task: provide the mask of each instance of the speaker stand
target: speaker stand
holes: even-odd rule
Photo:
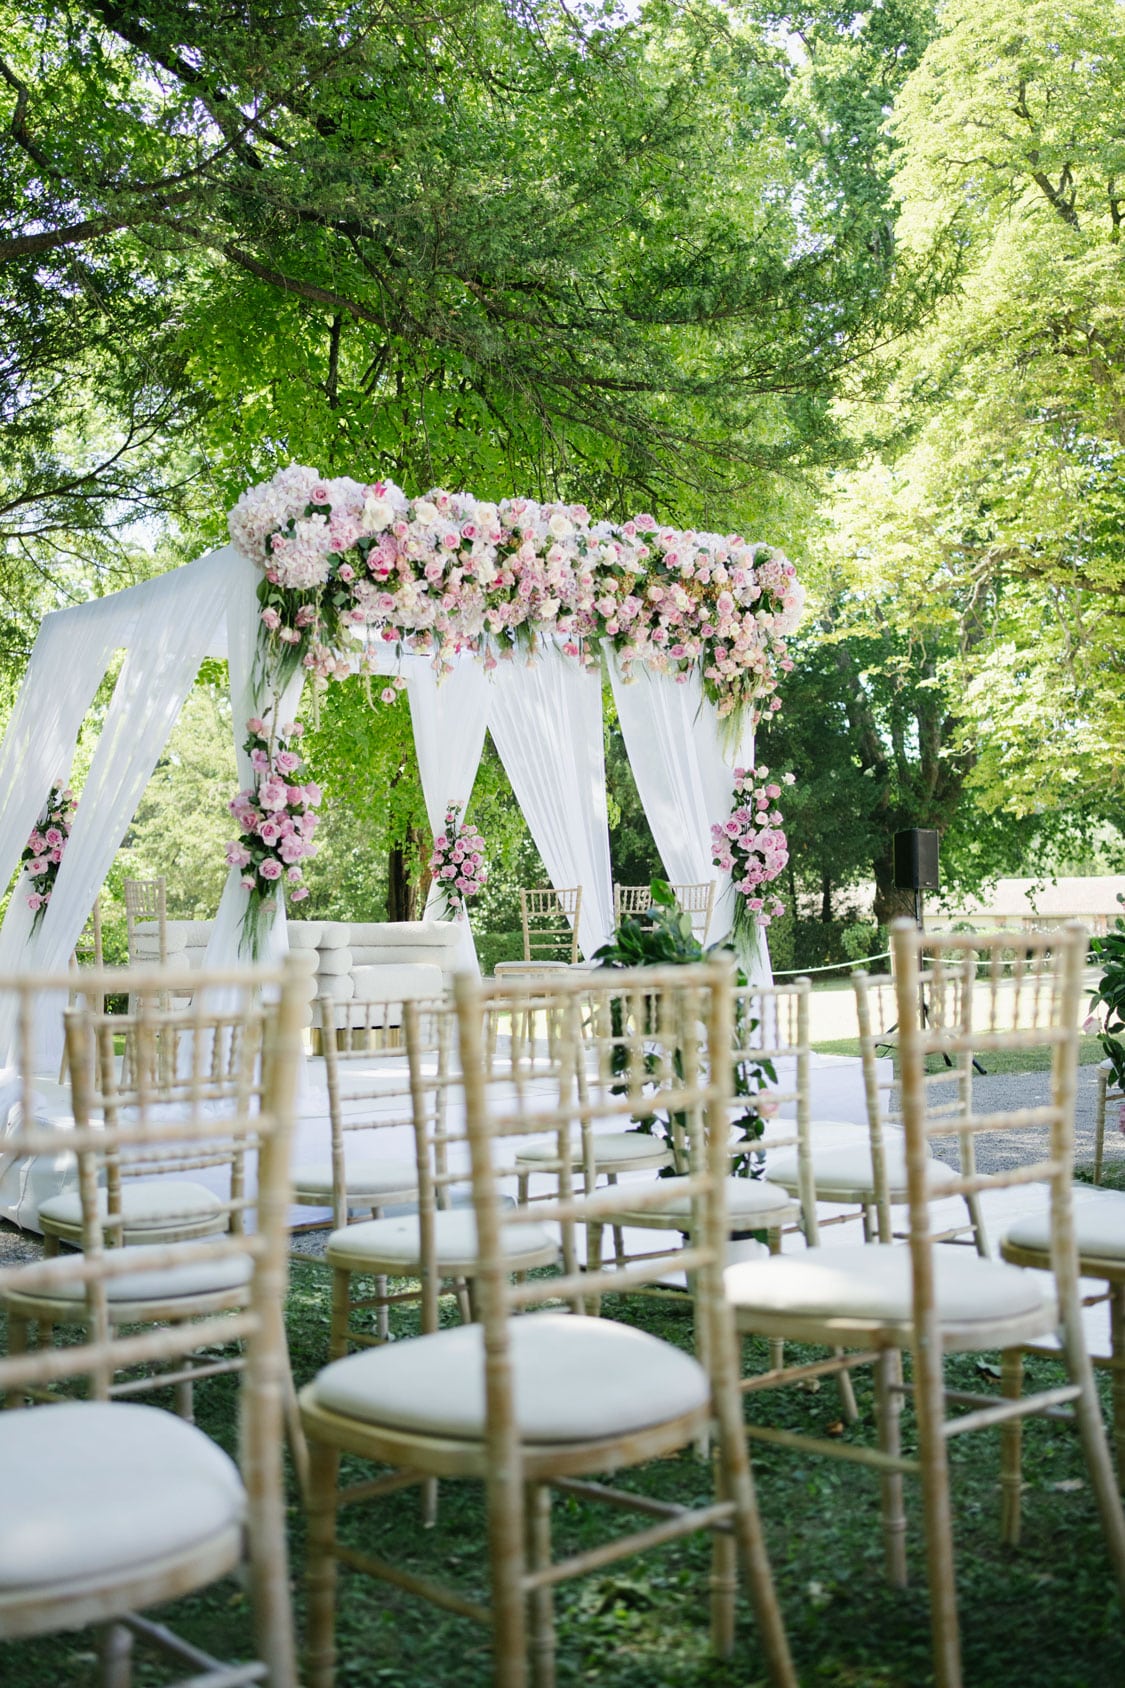
[[[913,890],[914,904],[914,918],[919,931],[924,933],[924,908],[923,893],[920,887],[914,886]],[[919,1012],[921,1026],[928,1026],[929,1012],[925,994],[924,984],[919,982]],[[981,1076],[986,1076],[986,1070],[974,1055],[972,1062],[973,1070]],[[952,1068],[954,1064],[949,1054],[943,1051],[942,1058],[947,1068]],[[897,1021],[886,1031],[889,1038],[897,1029]]]

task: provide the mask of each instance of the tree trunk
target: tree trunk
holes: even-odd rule
[[[876,920],[882,925],[888,925],[892,920],[904,916],[913,919],[915,914],[914,891],[897,887],[894,882],[893,854],[889,852],[873,864],[875,877],[875,892],[873,910]]]
[[[388,862],[388,890],[387,894],[388,916],[390,921],[407,921],[415,918],[415,888],[410,875],[406,851],[401,844],[390,848]]]
[[[832,910],[832,882],[828,872],[823,872],[822,877],[822,893],[820,918],[823,923],[830,923],[833,917]]]

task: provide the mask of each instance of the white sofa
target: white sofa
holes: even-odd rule
[[[384,1021],[390,1027],[402,1021],[396,1007],[406,1000],[435,1000],[450,988],[458,947],[459,932],[455,923],[444,921],[387,922],[344,922],[290,919],[288,926],[289,949],[309,957],[310,996],[328,996],[340,1003],[354,1000],[381,1001],[390,1005]],[[206,921],[168,920],[166,926],[167,963],[198,968],[203,964],[212,924]],[[137,923],[135,938],[138,959],[157,961],[159,940],[156,921]]]

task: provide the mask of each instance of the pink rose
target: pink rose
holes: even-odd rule
[[[261,718],[253,717],[247,723],[247,728],[248,732],[256,736],[267,737],[267,730],[264,722]]]
[[[278,612],[270,606],[260,613],[260,619],[263,625],[271,632],[276,632],[281,626],[281,618]]]
[[[303,787],[303,795],[305,803],[314,806],[320,803],[322,795],[322,788],[315,782],[307,782]]]
[[[283,861],[287,864],[295,863],[302,859],[306,853],[305,841],[294,831],[280,840],[279,851]]]
[[[280,734],[283,739],[288,740],[301,737],[304,731],[304,726],[298,723],[290,722],[282,725],[280,729]]]
[[[60,849],[64,841],[64,836],[57,827],[51,826],[46,831],[44,835],[45,844],[52,849]]]
[[[278,841],[281,836],[281,829],[276,819],[272,817],[263,822],[258,831],[263,843],[271,846]]]
[[[260,877],[268,881],[277,881],[282,875],[282,864],[272,857],[267,857],[260,865],[258,870]]]
[[[231,867],[241,868],[249,865],[251,858],[248,850],[236,841],[226,845],[226,861]]]
[[[308,886],[301,886],[292,892],[291,897],[291,901],[295,903],[307,899],[310,894]]]
[[[1099,1034],[1101,1029],[1101,1024],[1099,1016],[1095,1014],[1091,1014],[1084,1021],[1081,1028],[1084,1035],[1091,1036]]]
[[[44,904],[45,899],[37,893],[33,893],[27,897],[28,907],[33,911],[38,911]]]
[[[275,765],[279,773],[287,774],[296,771],[300,766],[301,758],[293,752],[282,750],[275,756]]]
[[[263,782],[258,791],[258,801],[263,809],[275,811],[286,807],[288,800],[288,789],[283,781],[275,777]]]

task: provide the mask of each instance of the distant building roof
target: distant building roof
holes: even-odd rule
[[[981,898],[947,896],[941,900],[953,912],[978,917],[982,915],[1000,917],[1035,915],[1057,918],[1063,917],[1114,916],[1124,913],[1117,897],[1125,894],[1125,875],[1061,878],[1054,882],[1023,878],[1000,879],[992,890]]]

